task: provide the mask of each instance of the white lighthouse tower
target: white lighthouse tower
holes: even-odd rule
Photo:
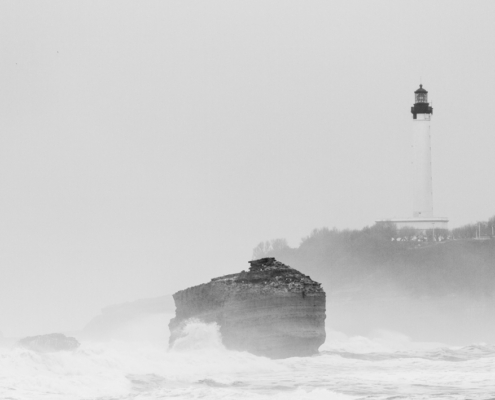
[[[433,112],[433,108],[428,104],[428,93],[420,84],[420,88],[415,91],[415,103],[411,108],[412,118],[412,177],[413,175],[412,186],[413,212],[412,218],[395,218],[377,221],[378,222],[394,222],[398,228],[406,227],[411,227],[421,231],[440,229],[448,229],[448,218],[444,217],[434,217],[433,207],[432,173],[431,140],[430,123]]]
[[[413,218],[429,218],[433,217],[432,171],[431,166],[431,150],[430,127],[430,120],[434,110],[429,105],[427,96],[428,92],[420,85],[419,89],[415,91],[415,103],[411,110],[413,117],[412,141],[413,155],[412,159],[413,169]]]

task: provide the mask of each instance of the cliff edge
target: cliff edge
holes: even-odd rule
[[[249,271],[215,278],[208,283],[189,288],[173,294],[176,306],[176,316],[168,323],[171,332],[170,345],[182,334],[182,328],[188,319],[195,318],[208,323],[215,322],[219,325],[223,343],[229,349],[247,351],[257,355],[279,358],[317,354],[319,346],[325,342],[325,294],[320,284],[296,270],[277,261],[273,257],[250,261]]]

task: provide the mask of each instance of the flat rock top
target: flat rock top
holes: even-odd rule
[[[243,271],[239,273],[227,275],[212,279],[210,284],[223,283],[227,285],[240,286],[262,286],[277,290],[282,290],[290,292],[318,293],[323,291],[320,283],[314,281],[308,276],[278,261],[274,258],[263,258],[258,260],[249,261],[250,266],[249,271]]]

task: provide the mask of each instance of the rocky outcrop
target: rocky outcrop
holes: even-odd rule
[[[318,347],[325,342],[325,293],[319,284],[300,272],[271,258],[265,258],[251,262],[249,271],[215,278],[208,283],[186,289],[175,293],[176,315],[169,323],[171,333],[170,340],[171,345],[180,336],[182,328],[188,319],[196,318],[208,323],[215,322],[219,325],[224,345],[230,349],[248,351],[254,354],[277,358],[312,355],[318,352]]]
[[[68,337],[62,334],[58,333],[54,333],[52,334],[40,335],[36,336],[28,337],[22,339],[17,342],[17,345],[21,347],[27,348],[34,351],[41,352],[47,352],[68,351],[77,349],[81,344],[73,337]]]

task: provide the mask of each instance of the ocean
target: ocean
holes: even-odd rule
[[[336,400],[359,399],[459,399],[482,400],[495,399],[495,344],[481,343],[465,346],[450,346],[440,343],[418,343],[399,333],[384,331],[375,331],[366,336],[350,336],[327,329],[327,340],[320,350],[320,354],[310,357],[273,360],[244,352],[230,351],[224,348],[217,325],[191,321],[186,329],[186,334],[169,349],[166,341],[115,340],[104,343],[81,341],[81,346],[74,352],[39,353],[13,346],[2,348],[0,352],[0,400],[84,400],[221,399],[315,399]]]

